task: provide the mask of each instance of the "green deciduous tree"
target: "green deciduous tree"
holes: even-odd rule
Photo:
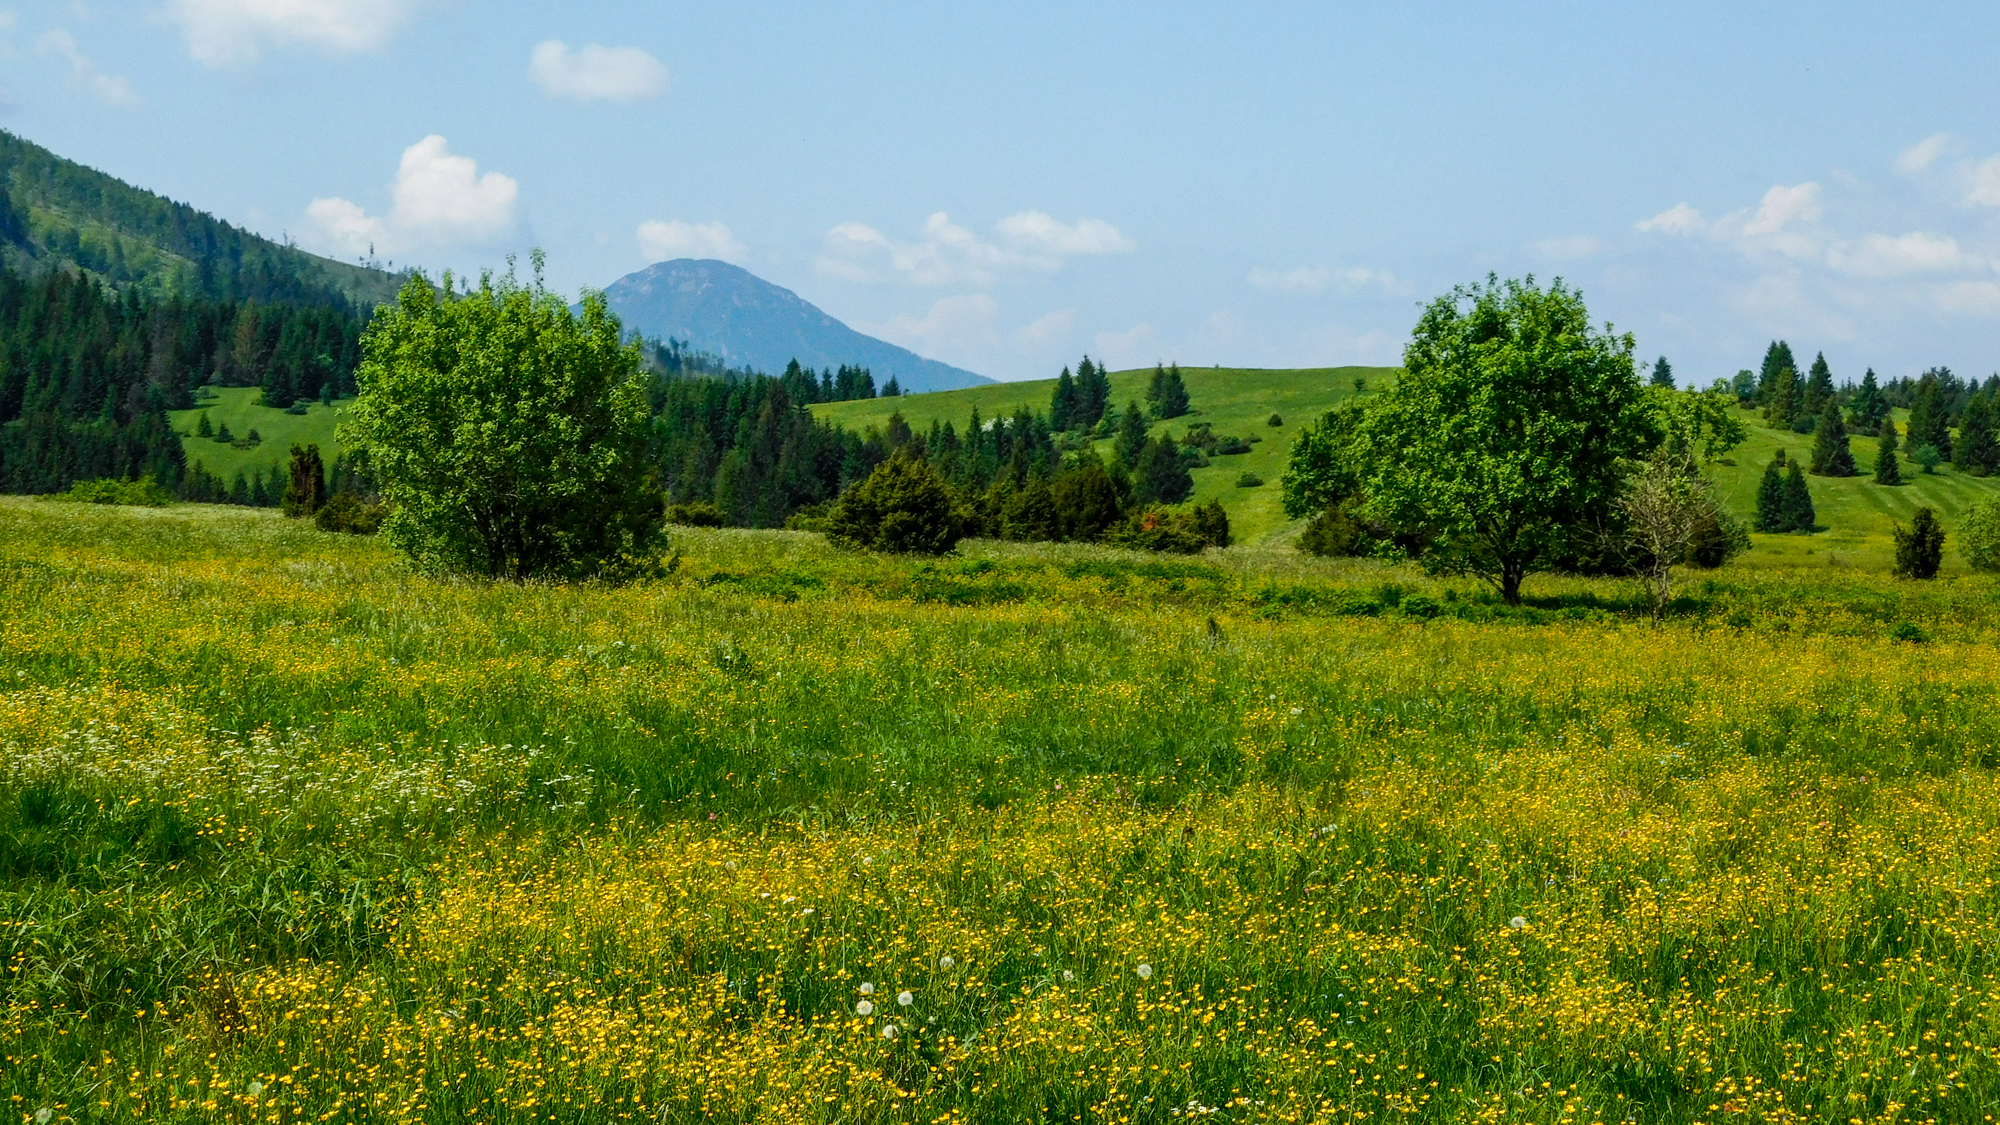
[[[1543,291],[1531,279],[1501,282],[1491,276],[1484,285],[1458,287],[1426,308],[1404,353],[1404,374],[1368,408],[1362,485],[1370,512],[1400,531],[1424,531],[1434,542],[1422,559],[1434,573],[1473,573],[1493,583],[1507,602],[1518,605],[1522,580],[1565,549],[1576,529],[1596,524],[1612,511],[1620,486],[1619,464],[1648,450],[1660,437],[1655,412],[1648,408],[1634,365],[1632,337],[1594,328],[1580,294],[1558,281]]]
[[[1961,554],[1973,569],[1985,572],[2000,572],[2000,498],[1989,498],[1971,509],[1961,521],[1958,532]]]
[[[1932,508],[1926,506],[1917,508],[1908,529],[1897,523],[1892,530],[1895,546],[1894,572],[1899,577],[1918,579],[1933,579],[1941,564],[1946,535]]]
[[[1653,617],[1659,621],[1672,599],[1676,572],[1689,558],[1704,527],[1717,522],[1716,504],[1710,484],[1701,476],[1692,457],[1685,450],[1663,445],[1635,466],[1619,498],[1619,507],[1625,517],[1627,544],[1653,606]]]
[[[477,288],[455,294],[448,274],[441,288],[417,272],[402,288],[395,303],[378,309],[364,336],[359,395],[345,430],[349,445],[367,449],[375,480],[389,511],[382,532],[422,566],[513,578],[594,574],[653,549],[661,519],[662,498],[647,455],[649,409],[638,347],[622,343],[620,325],[599,294],[586,294],[580,314],[542,285],[540,253],[532,286],[484,275]]]

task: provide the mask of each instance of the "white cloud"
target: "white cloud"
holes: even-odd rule
[[[450,153],[446,139],[433,134],[404,150],[392,189],[392,208],[386,216],[369,216],[361,206],[340,197],[313,199],[305,215],[324,243],[336,251],[352,255],[370,251],[393,253],[415,248],[478,245],[509,233],[515,228],[518,197],[518,182],[496,171],[480,175],[475,160]]]
[[[1133,244],[1110,224],[1092,218],[1065,225],[1039,212],[1024,212],[1004,218],[996,225],[1005,246],[951,221],[942,210],[929,216],[918,239],[907,242],[890,238],[866,223],[850,222],[837,225],[826,233],[819,269],[857,282],[894,278],[922,285],[985,285],[1004,273],[1059,271],[1069,258],[1129,252]]]
[[[1537,241],[1529,247],[1544,257],[1560,260],[1578,260],[1596,256],[1603,248],[1603,243],[1598,239],[1586,236],[1571,236]]]
[[[636,231],[641,251],[650,263],[677,258],[709,258],[735,262],[746,254],[746,248],[734,238],[730,228],[721,222],[695,224],[677,219],[669,221],[652,220],[641,223]]]
[[[1025,253],[1057,257],[1110,255],[1128,253],[1136,248],[1135,244],[1109,223],[1097,219],[1083,218],[1072,224],[1064,224],[1041,211],[1027,211],[1004,217],[997,225],[997,230],[1013,247]]]
[[[1019,330],[1017,334],[1024,342],[1035,345],[1051,344],[1066,339],[1075,322],[1076,309],[1069,308],[1045,314]]]
[[[1636,229],[1643,232],[1657,232],[1685,236],[1703,232],[1708,229],[1708,223],[1699,211],[1682,202],[1667,210],[1636,224]]]
[[[1955,238],[1917,231],[1895,237],[1870,233],[1853,246],[1837,245],[1828,251],[1828,264],[1838,270],[1855,276],[1883,278],[1923,273],[1944,273],[1983,268],[1988,264],[1987,260],[1963,250]]]
[[[1116,332],[1109,331],[1098,333],[1095,338],[1095,352],[1101,361],[1114,369],[1127,369],[1157,362],[1160,358],[1157,335],[1150,323],[1142,322],[1127,330]]]
[[[256,60],[265,48],[301,45],[339,54],[375,49],[388,41],[413,11],[418,0],[173,0],[169,8],[171,18],[181,25],[190,55],[209,66]]]
[[[2000,319],[2000,284],[1990,281],[1959,281],[1938,286],[1933,294],[1938,306],[1946,311],[1991,318]]]
[[[997,337],[993,327],[998,311],[998,304],[988,296],[975,294],[943,298],[935,302],[927,314],[920,318],[906,315],[872,326],[872,334],[923,354],[933,355],[992,345]]]
[[[1970,171],[1971,185],[1965,198],[1968,203],[1987,206],[2000,206],[2000,155],[1995,155],[1973,166]]]
[[[572,52],[565,43],[552,39],[538,44],[531,53],[529,75],[548,95],[582,101],[602,100],[632,102],[657,97],[666,91],[670,77],[665,67],[647,51],[634,47],[607,48],[594,42]]]
[[[1755,214],[1742,228],[1742,235],[1749,237],[1779,234],[1788,225],[1796,221],[1810,222],[1819,218],[1821,186],[1813,181],[1790,187],[1780,185],[1772,187],[1763,197]]]
[[[59,57],[70,65],[73,81],[106,104],[124,107],[134,107],[143,104],[127,78],[104,73],[87,57],[81,53],[72,36],[65,30],[58,28],[45,33],[37,42],[38,53]]]
[[[1331,274],[1325,267],[1299,267],[1283,270],[1260,266],[1252,269],[1246,279],[1251,286],[1270,292],[1294,294],[1316,294],[1324,290]]]
[[[1957,148],[1956,138],[1945,132],[1940,132],[1904,149],[1895,160],[1894,167],[1897,172],[1906,176],[1918,175],[1929,169],[1937,159],[1948,151]]]

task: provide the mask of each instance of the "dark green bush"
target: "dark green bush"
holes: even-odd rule
[[[725,514],[713,503],[706,501],[696,501],[691,503],[675,504],[665,508],[664,518],[667,523],[693,527],[714,528],[725,526],[727,522]]]
[[[911,456],[896,456],[876,468],[867,479],[847,489],[826,521],[828,540],[842,547],[900,553],[941,554],[951,551],[962,536],[966,515],[959,510],[952,490],[926,462]]]

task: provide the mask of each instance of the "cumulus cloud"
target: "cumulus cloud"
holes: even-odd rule
[[[529,75],[548,95],[580,101],[600,100],[630,102],[653,98],[665,93],[670,78],[667,69],[649,53],[636,47],[605,47],[593,42],[573,51],[564,43],[553,39],[538,44],[531,53]]]
[[[999,240],[990,240],[952,221],[942,210],[929,216],[918,238],[906,241],[889,237],[866,223],[850,222],[837,225],[826,234],[819,266],[823,272],[861,282],[891,278],[923,285],[985,284],[1006,273],[1059,271],[1072,257],[1127,253],[1135,246],[1111,224],[1089,218],[1065,225],[1040,212],[1030,211],[1008,216],[996,224]]]
[[[1985,206],[2000,206],[2000,155],[1996,155],[1974,165],[1969,169],[1970,185],[1965,198],[1968,203]]]
[[[668,221],[651,220],[641,223],[636,231],[641,251],[650,262],[679,258],[708,258],[734,262],[740,260],[746,252],[746,248],[734,238],[730,228],[721,222],[692,223],[677,219]]]
[[[1055,343],[1066,340],[1075,323],[1076,311],[1073,307],[1047,313],[1020,329],[1017,334],[1022,341],[1032,345],[1041,345]]]
[[[1149,323],[1141,322],[1126,330],[1100,332],[1095,337],[1095,351],[1100,361],[1115,369],[1131,368],[1155,362],[1160,358],[1157,333]]]
[[[1790,224],[1800,221],[1812,222],[1820,217],[1821,186],[1815,182],[1807,182],[1794,186],[1775,186],[1768,190],[1755,212],[1742,227],[1742,235],[1752,237],[1779,234]]]
[[[1895,158],[1894,167],[1897,172],[1906,176],[1918,175],[1928,170],[1939,158],[1958,146],[1956,139],[1950,133],[1940,132],[1906,148]]]
[[[1291,294],[1316,294],[1325,290],[1331,271],[1323,267],[1297,267],[1284,270],[1260,266],[1252,269],[1245,280],[1254,287],[1269,292]]]
[[[1707,230],[1708,224],[1700,211],[1683,202],[1669,209],[1636,224],[1636,229],[1643,232],[1657,232],[1678,235],[1691,235]]]
[[[2000,319],[2000,285],[1992,281],[1959,281],[1938,286],[1932,291],[1936,304],[1945,311],[1987,318]]]
[[[375,251],[389,254],[413,249],[484,244],[511,232],[517,223],[518,183],[497,171],[479,174],[475,160],[451,153],[445,138],[433,134],[404,150],[392,189],[392,208],[386,216],[371,216],[359,205],[340,197],[314,199],[306,210],[307,221],[327,247],[349,255]]]
[[[1822,186],[1815,181],[1793,185],[1777,185],[1768,190],[1754,209],[1737,210],[1712,221],[1684,202],[1634,225],[1640,231],[1688,237],[1701,236],[1751,252],[1774,251],[1795,258],[1810,258],[1819,254],[1823,243],[1813,229],[1821,215]]]
[[[1828,264],[1837,270],[1860,277],[1887,278],[1914,274],[1959,272],[1987,267],[1988,261],[1963,249],[1955,238],[1918,231],[1896,236],[1870,234],[1853,244],[1836,245],[1828,251]]]
[[[65,30],[58,28],[45,33],[37,42],[38,53],[65,60],[70,65],[72,81],[109,106],[135,107],[143,103],[127,78],[105,73],[80,51],[73,37]]]
[[[974,294],[948,297],[936,301],[923,317],[903,315],[873,326],[871,333],[919,353],[933,355],[989,346],[998,338],[993,326],[999,312],[997,302],[985,295]]]
[[[173,0],[168,9],[171,18],[181,26],[188,49],[193,58],[210,66],[257,60],[266,48],[301,45],[340,55],[374,49],[386,43],[410,16],[418,0]]]

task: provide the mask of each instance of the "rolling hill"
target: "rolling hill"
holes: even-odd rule
[[[1395,377],[1395,368],[1347,368],[1290,370],[1182,368],[1195,413],[1154,426],[1179,435],[1189,422],[1210,422],[1218,434],[1263,437],[1248,454],[1212,458],[1210,467],[1195,470],[1196,500],[1220,499],[1230,514],[1234,534],[1245,543],[1287,538],[1299,525],[1283,516],[1278,489],[1293,432],[1355,392],[1354,379],[1364,379],[1370,392]],[[1949,530],[1971,506],[2000,494],[2000,477],[1976,478],[1944,467],[1927,476],[1905,458],[1903,486],[1885,487],[1872,483],[1876,439],[1856,437],[1850,443],[1862,475],[1850,478],[1808,478],[1822,530],[1814,535],[1753,535],[1754,548],[1741,565],[1790,567],[1799,565],[1856,566],[1885,571],[1893,560],[1892,526],[1906,522],[1919,505],[1935,507]],[[883,427],[897,410],[914,428],[925,429],[935,420],[963,426],[975,405],[986,419],[1024,404],[1046,413],[1055,380],[1038,380],[927,394],[816,405],[815,416],[852,428]],[[1730,509],[1748,522],[1754,512],[1756,490],[1764,467],[1780,448],[1795,457],[1809,456],[1812,437],[1766,427],[1755,411],[1742,411],[1748,437],[1730,456],[1706,468]],[[1112,373],[1113,403],[1119,408],[1142,395],[1151,368]],[[1261,487],[1241,488],[1234,482],[1246,470],[1264,478]],[[1946,572],[1963,572],[1964,564],[1948,540]],[[1265,424],[1274,411],[1284,418],[1282,428]],[[1097,448],[1108,457],[1111,443],[1102,441]],[[1907,412],[1896,411],[1899,426]]]
[[[604,290],[609,305],[628,328],[658,339],[672,338],[720,358],[731,366],[777,375],[794,359],[817,370],[852,365],[870,368],[878,388],[894,377],[902,387],[920,392],[979,386],[992,380],[858,332],[791,292],[728,263],[714,260],[679,259],[655,264],[620,279]]]
[[[343,302],[363,312],[392,297],[403,278],[383,271],[323,258],[238,228],[193,207],[141,189],[53,153],[12,133],[0,131],[0,262],[29,274],[58,266],[85,270],[119,286],[133,285],[153,296],[177,294],[226,301],[257,300],[301,307]]]
[[[248,475],[280,469],[288,463],[290,444],[318,444],[324,464],[331,467],[340,451],[335,428],[353,399],[336,400],[330,407],[311,401],[302,415],[262,405],[258,387],[210,387],[194,408],[168,412],[173,429],[182,434],[189,467],[200,464],[206,471],[227,481],[240,472]],[[197,437],[200,416],[207,413],[213,428],[226,424],[234,437],[246,440],[254,429],[262,442],[246,448]]]

